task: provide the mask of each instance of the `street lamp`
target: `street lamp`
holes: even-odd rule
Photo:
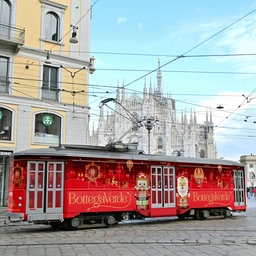
[[[144,126],[148,131],[148,154],[150,154],[150,132],[155,125],[159,126],[159,121],[157,117],[155,117],[155,118],[151,116],[152,117],[143,116],[145,117],[141,120],[143,121],[138,122],[138,127],[140,127]]]

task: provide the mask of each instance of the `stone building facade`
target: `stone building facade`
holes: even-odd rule
[[[100,109],[100,115],[97,128],[93,127],[88,140],[90,145],[106,145],[110,142],[116,141],[127,131],[126,136],[122,138],[122,143],[134,142],[138,142],[138,149],[144,151],[145,153],[184,156],[190,157],[213,158],[217,158],[217,153],[214,138],[214,132],[211,112],[206,111],[205,122],[202,124],[197,123],[196,113],[191,110],[188,114],[185,110],[178,119],[177,117],[176,102],[170,95],[164,96],[162,84],[162,73],[160,67],[160,61],[158,61],[157,82],[157,87],[153,89],[151,80],[148,89],[145,80],[142,98],[137,93],[127,96],[124,86],[120,88],[119,84],[116,94],[115,110],[110,113],[104,104]],[[160,125],[154,126],[150,132],[145,127],[134,127],[128,132],[129,128],[138,120],[142,120],[144,116],[149,117],[157,117]]]
[[[246,186],[249,187],[256,187],[256,155],[250,154],[252,155],[244,155],[240,156],[240,160],[239,160],[243,165],[244,163],[245,168],[246,182]]]

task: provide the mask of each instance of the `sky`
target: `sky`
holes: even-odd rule
[[[238,161],[242,155],[256,154],[256,25],[256,2],[252,0],[235,1],[231,0],[219,1],[199,0],[195,1],[187,0],[176,1],[172,0],[95,0],[91,0],[92,8],[91,31],[91,40],[90,44],[91,54],[95,59],[95,65],[96,71],[90,77],[90,93],[91,121],[97,125],[99,110],[99,102],[107,98],[115,98],[116,87],[125,85],[127,96],[135,92],[142,96],[145,79],[148,88],[150,79],[155,87],[157,83],[156,72],[159,58],[162,72],[162,85],[165,96],[171,97],[176,101],[177,117],[183,112],[195,111],[198,123],[205,122],[206,111],[211,111],[214,125],[215,140],[219,158],[234,160]],[[219,105],[223,109],[217,109]]]

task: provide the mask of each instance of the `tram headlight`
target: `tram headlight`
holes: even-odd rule
[[[19,199],[21,202],[22,198],[23,197],[18,197],[18,201]]]
[[[20,207],[21,209],[22,206],[21,202],[20,204],[19,202],[18,207]]]

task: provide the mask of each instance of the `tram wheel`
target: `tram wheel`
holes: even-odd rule
[[[64,228],[67,230],[73,230],[77,229],[79,225],[77,225],[77,219],[78,219],[79,222],[79,219],[77,218],[72,218],[70,219],[65,219],[64,222]]]
[[[198,210],[196,210],[194,216],[195,221],[196,220],[200,220],[200,211]]]
[[[201,210],[199,214],[200,215],[200,219],[205,220],[203,219],[208,219],[210,216],[210,212],[207,210]]]
[[[227,218],[232,217],[232,213],[230,209],[229,210],[228,208],[224,210],[224,218],[229,217]]]
[[[109,216],[105,219],[105,223],[106,227],[111,227],[116,224],[118,223],[115,218],[115,217],[111,215]]]

